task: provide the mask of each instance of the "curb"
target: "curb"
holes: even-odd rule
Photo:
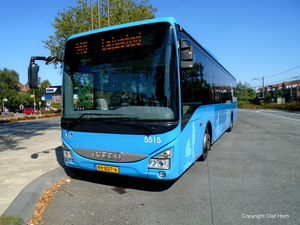
[[[64,178],[65,178],[71,174],[71,168],[66,168],[60,167],[42,175],[27,185],[20,193],[11,204],[8,208],[3,214],[3,216],[13,215],[17,215],[21,217],[26,225],[27,224],[35,210],[37,204],[42,194],[48,189],[56,182]]]

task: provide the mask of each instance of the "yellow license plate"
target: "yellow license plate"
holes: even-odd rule
[[[113,166],[101,165],[97,164],[96,167],[97,170],[100,171],[115,173],[119,173],[119,167]]]

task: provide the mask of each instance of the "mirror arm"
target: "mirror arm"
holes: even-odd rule
[[[61,58],[54,56],[55,57],[49,56],[33,56],[30,58],[30,62],[34,63],[35,60],[42,60],[46,61],[46,65],[48,65],[56,61],[64,62],[63,61]]]

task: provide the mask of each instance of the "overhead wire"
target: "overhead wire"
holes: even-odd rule
[[[247,83],[249,83],[254,80],[264,80],[264,79],[273,77],[284,74],[285,73],[289,72],[296,69],[300,67],[300,65],[297,66],[292,68],[279,73],[274,74],[272,75],[264,76],[261,78],[254,78],[250,81]],[[296,76],[289,78],[285,78],[279,81],[267,82],[269,83],[273,83],[285,81],[288,79],[299,78],[299,77],[297,74]]]
[[[300,67],[300,65],[297,66],[282,72],[275,74],[267,76],[264,77],[267,78],[268,78],[280,75],[291,71]]]
[[[273,84],[277,84],[283,82],[287,82],[291,81],[295,79],[300,79],[300,75],[297,75],[295,76],[283,79],[276,81],[268,82],[268,84],[272,85]]]

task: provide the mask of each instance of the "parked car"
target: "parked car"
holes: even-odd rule
[[[18,109],[17,111],[16,109],[16,113],[23,113],[24,109]]]
[[[36,110],[32,108],[25,108],[23,111],[24,114],[29,115],[37,113],[37,110]]]
[[[55,111],[59,109],[52,107],[51,107],[45,107],[44,110],[51,111]]]

